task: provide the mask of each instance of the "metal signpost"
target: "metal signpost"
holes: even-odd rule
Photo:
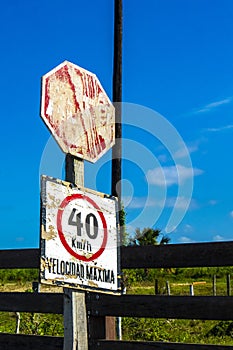
[[[62,150],[66,153],[66,181],[51,178],[43,176],[41,182],[41,260],[40,276],[42,283],[63,286],[65,299],[64,308],[64,350],[88,350],[86,310],[84,291],[96,291],[106,293],[121,294],[119,260],[119,231],[117,215],[117,198],[84,188],[84,159],[94,163],[115,144],[115,110],[96,76],[72,63],[65,61],[45,75],[42,79],[41,116],[47,126]]]

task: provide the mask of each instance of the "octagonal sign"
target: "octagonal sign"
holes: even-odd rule
[[[114,145],[115,139],[115,110],[112,104],[100,83],[96,75],[72,63],[65,61],[42,77],[41,116],[52,134],[61,148],[65,153],[69,153],[77,157],[93,162],[97,160],[108,150]]]

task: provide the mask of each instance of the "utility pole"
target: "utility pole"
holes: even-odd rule
[[[122,33],[123,29],[122,22],[122,0],[115,0],[114,9],[114,53],[113,76],[113,102],[115,105],[116,120],[115,127],[115,136],[116,140],[115,144],[112,149],[112,195],[118,197],[119,206],[119,210],[121,210],[121,181],[122,173],[121,175],[122,152],[122,111],[121,107],[122,97]]]
[[[122,193],[121,184],[122,172],[121,168],[122,164],[122,110],[121,106],[122,98],[122,33],[123,29],[122,22],[123,13],[122,6],[122,0],[115,0],[114,5],[114,53],[113,76],[113,102],[115,106],[115,144],[112,149],[112,195],[118,197],[118,207],[120,216],[121,218],[121,209],[122,211],[121,202]],[[121,340],[121,319],[119,316],[116,320],[116,332],[117,338]],[[120,239],[122,242],[123,231],[121,226],[120,233]],[[110,318],[108,321],[110,327],[110,321],[115,325],[114,318]],[[108,322],[106,327],[108,330]],[[120,220],[120,227],[122,224]]]

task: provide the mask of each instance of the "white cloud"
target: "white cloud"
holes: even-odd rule
[[[165,199],[167,200],[163,200],[156,198],[151,198],[147,199],[146,197],[126,197],[128,196],[122,198],[125,207],[127,207],[133,209],[141,209],[145,207],[166,208],[174,208],[180,210],[185,210],[188,206],[190,210],[194,210],[198,208],[198,204],[195,199],[192,198],[191,200],[187,198],[183,197],[169,197]]]
[[[166,199],[166,201],[165,206],[169,208],[175,208],[181,210],[187,209],[188,206],[190,210],[191,209],[197,209],[198,207],[198,205],[195,199],[191,199],[183,197],[179,196],[181,197],[170,197]]]
[[[190,154],[197,151],[198,150],[198,146],[196,145],[192,145],[194,146],[190,146],[186,148],[184,147],[180,148],[179,150],[175,152],[174,157],[175,158],[182,158],[187,157],[187,150],[189,154]]]
[[[161,206],[161,201],[159,201],[155,199],[148,199],[145,197],[128,197],[126,196],[122,198],[125,207],[127,207],[127,206],[132,209],[138,209],[146,207],[152,207]]]
[[[213,200],[209,200],[208,204],[212,206],[216,205],[218,202],[217,200],[211,199]]]
[[[195,241],[190,238],[185,236],[182,236],[178,238],[178,242],[181,243],[195,243]]]
[[[232,124],[228,124],[230,125],[223,126],[216,128],[208,128],[203,131],[212,132],[219,132],[231,129],[233,129],[233,125]]]
[[[217,101],[207,104],[201,108],[195,111],[194,113],[196,114],[201,113],[205,113],[210,111],[218,107],[223,105],[228,104],[231,102],[232,102],[232,97],[228,97],[230,98],[227,98]]]
[[[189,225],[190,224],[185,224],[184,228],[184,232],[186,233],[190,233],[194,231],[194,230],[193,226]]]
[[[224,241],[225,240],[223,236],[219,235],[215,235],[213,238],[213,241]]]
[[[189,168],[179,164],[175,166],[159,167],[155,168],[148,171],[146,176],[149,183],[153,185],[164,186],[170,186],[185,182],[186,180],[195,176],[203,174],[203,170],[196,168]]]
[[[165,163],[167,162],[168,158],[166,154],[161,154],[157,157],[160,162]]]

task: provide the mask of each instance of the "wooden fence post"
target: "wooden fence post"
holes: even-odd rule
[[[85,292],[81,291],[75,292],[68,288],[64,288],[64,311],[63,315],[64,319],[64,341],[63,350],[88,350],[87,322],[86,310],[85,297]]]
[[[192,284],[190,284],[190,296],[194,296],[194,285]]]
[[[19,334],[20,326],[21,317],[20,312],[15,312],[16,318],[16,324],[15,333],[18,334]]]
[[[170,297],[171,293],[170,289],[170,285],[169,281],[166,281],[166,285],[167,295],[169,295]]]
[[[82,159],[78,158],[75,157],[70,154],[68,154],[66,155],[65,164],[65,180],[72,183],[77,185],[84,186],[84,162]]]
[[[213,295],[216,296],[217,295],[216,280],[216,275],[213,275]]]
[[[86,307],[85,292],[81,291],[74,292],[73,290],[68,288],[64,288],[64,341],[63,350],[88,350],[88,337],[87,322]],[[65,177],[66,181],[83,186],[84,186],[84,162],[82,159],[76,158],[69,154],[67,154],[65,167],[66,171]]]

